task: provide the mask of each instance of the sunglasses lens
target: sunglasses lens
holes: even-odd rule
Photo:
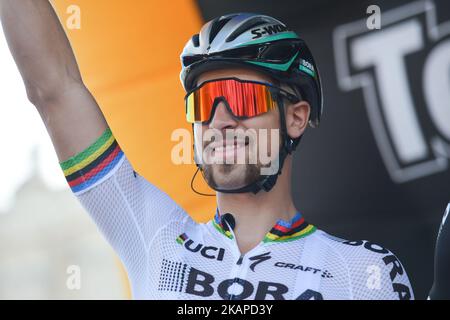
[[[242,118],[253,117],[272,110],[275,106],[268,86],[260,83],[240,81],[232,79],[227,79],[208,82],[203,84],[192,92],[186,98],[186,113],[187,121],[191,123],[198,122],[205,122],[209,121],[218,98],[226,100],[231,111],[235,117]]]

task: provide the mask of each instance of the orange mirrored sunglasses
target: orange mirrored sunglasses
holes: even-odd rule
[[[230,112],[238,119],[243,119],[257,116],[272,110],[277,106],[276,101],[279,96],[285,98],[294,103],[300,101],[300,98],[280,88],[268,83],[237,79],[239,78],[224,78],[207,81],[203,83],[186,94],[185,98],[186,108],[186,118],[189,123],[201,123],[205,124],[211,121],[213,115],[218,104],[223,101]]]

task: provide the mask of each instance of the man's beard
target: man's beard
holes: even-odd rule
[[[262,176],[275,174],[269,170],[274,163],[278,172],[278,158],[279,154],[275,150],[280,150],[279,141],[274,142],[260,141],[257,137],[254,141],[249,138],[234,140],[238,147],[231,151],[221,149],[218,152],[216,148],[222,147],[222,143],[216,144],[209,143],[195,155],[204,153],[206,159],[201,164],[202,174],[205,180],[210,187],[215,190],[234,191],[249,186],[261,180]],[[263,154],[260,154],[259,143],[268,143],[268,147],[266,150],[262,149]],[[279,140],[281,139],[278,134],[274,136]],[[276,159],[272,159],[273,154]],[[245,140],[245,146],[242,145]],[[272,151],[271,147],[276,149]]]
[[[210,187],[215,190],[219,189],[224,190],[236,190],[247,186],[257,181],[261,175],[261,166],[258,164],[215,164],[211,165],[202,165],[202,173],[205,180]]]

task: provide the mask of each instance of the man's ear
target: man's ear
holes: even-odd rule
[[[294,139],[300,137],[303,133],[307,127],[310,115],[311,109],[310,104],[306,101],[301,101],[294,104],[290,104],[286,109],[286,124],[287,132],[290,137]]]

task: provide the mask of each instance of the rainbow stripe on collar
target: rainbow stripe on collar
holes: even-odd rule
[[[69,185],[74,193],[78,195],[92,188],[101,182],[114,172],[120,162],[124,157],[123,151],[121,150],[110,129],[108,127],[101,137],[85,150],[64,162],[60,163],[62,169]]]
[[[213,225],[216,229],[217,230],[228,238],[231,239],[233,239],[233,235],[230,231],[227,225],[223,223],[218,210],[216,210],[216,213],[212,222]]]
[[[286,221],[279,219],[275,226],[271,230],[269,233],[267,233],[263,241],[264,243],[279,242],[284,242],[296,240],[307,236],[311,234],[317,230],[316,227],[306,222],[299,211],[290,221]]]
[[[265,236],[263,240],[264,243],[273,243],[286,242],[296,240],[307,236],[315,232],[317,229],[316,227],[306,222],[300,212],[295,213],[297,214],[289,221],[286,221],[279,219],[276,224],[272,228]],[[216,210],[216,213],[212,222],[213,226],[221,233],[230,239],[233,239],[233,236],[229,229],[227,225],[222,223],[222,220],[218,210]]]

